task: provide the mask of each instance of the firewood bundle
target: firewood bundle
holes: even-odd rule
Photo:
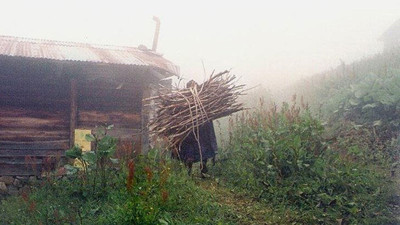
[[[189,134],[197,129],[206,122],[226,116],[244,109],[242,103],[237,102],[238,97],[243,94],[243,89],[244,85],[235,85],[235,76],[230,74],[228,70],[220,73],[211,75],[209,79],[200,85],[193,83],[184,89],[160,87],[158,95],[146,100],[154,100],[157,108],[156,115],[154,119],[150,122],[150,132],[160,137],[166,137],[169,142],[169,147],[178,147]]]

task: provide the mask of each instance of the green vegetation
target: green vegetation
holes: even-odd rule
[[[177,162],[173,161],[158,151],[151,151],[147,156],[134,156],[131,149],[120,155],[118,162],[114,159],[110,158],[116,147],[114,139],[107,136],[87,136],[97,147],[93,153],[84,153],[78,148],[69,149],[67,156],[79,159],[85,166],[82,170],[66,165],[68,176],[62,178],[51,176],[36,185],[31,192],[4,200],[0,206],[1,224],[265,224],[365,224],[395,224],[396,220],[389,211],[388,204],[391,192],[391,183],[386,169],[388,165],[385,155],[378,156],[366,146],[358,144],[356,140],[364,136],[357,133],[353,140],[350,136],[328,143],[323,136],[324,130],[319,120],[315,119],[303,103],[301,108],[294,105],[284,104],[279,110],[276,106],[269,108],[262,107],[254,112],[247,112],[237,117],[231,131],[230,143],[221,152],[217,164],[211,168],[212,179],[202,180],[195,177],[188,177],[185,169]],[[96,177],[106,177],[105,181],[96,182]],[[88,158],[85,154],[94,154]]]
[[[108,170],[107,185],[103,191],[101,182],[97,183],[95,190],[92,181],[97,171],[91,170],[85,174],[81,171],[60,179],[55,176],[38,183],[29,193],[25,193],[21,196],[11,197],[3,201],[0,205],[0,224],[219,224],[217,223],[228,224],[236,217],[230,211],[215,202],[212,195],[198,186],[194,180],[187,176],[187,172],[178,164],[169,160],[161,160],[157,152],[153,152],[146,157],[142,156],[130,159],[126,165],[120,164],[121,168],[114,168],[114,171]]]
[[[344,155],[332,149],[331,144],[336,148],[343,143],[325,143],[323,136],[323,128],[318,120],[314,118],[303,104],[303,109],[294,105],[284,104],[279,111],[276,106],[269,108],[262,108],[252,113],[245,113],[238,117],[235,124],[229,146],[221,154],[221,160],[215,169],[215,173],[225,185],[239,192],[243,192],[259,201],[265,202],[269,207],[274,208],[276,214],[281,215],[270,222],[281,224],[290,224],[294,223],[307,224],[335,224],[339,221],[343,224],[387,224],[394,223],[387,206],[391,192],[388,171],[383,168],[386,163],[384,159],[377,165],[370,163],[366,163],[365,158],[355,159],[352,154],[358,155],[363,151],[371,151],[367,149],[362,149],[356,145],[347,146]]]
[[[294,87],[295,92],[305,97],[306,100],[312,104],[314,112],[319,112],[324,120],[329,121],[329,125],[334,127],[342,125],[337,120],[344,120],[352,122],[355,126],[367,128],[375,129],[377,136],[381,141],[385,140],[389,140],[397,135],[400,127],[400,51],[393,51],[380,54],[370,58],[348,65],[343,64],[336,69],[328,72],[316,75],[307,80],[299,83]]]

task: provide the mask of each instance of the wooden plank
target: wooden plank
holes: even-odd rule
[[[113,137],[115,137],[121,139],[139,139],[137,138],[141,135],[141,131],[138,129],[127,129],[121,128],[119,129],[113,129],[109,130],[107,134]]]
[[[0,163],[0,175],[5,176],[15,176],[13,175],[21,176],[36,175],[40,175],[40,174],[42,170],[42,164],[37,164],[29,166],[25,165],[16,165],[4,163]]]
[[[16,107],[12,107],[2,106],[0,110],[0,116],[1,118],[8,117],[25,117],[40,118],[44,119],[63,118],[69,118],[69,111],[67,110],[54,110],[56,109],[49,111],[50,110],[37,109],[33,109],[22,106]],[[65,122],[69,124],[68,120]]]
[[[136,124],[118,123],[103,123],[95,121],[86,121],[82,122],[79,122],[77,129],[89,129],[91,130],[95,128],[96,127],[108,125],[113,125],[114,128],[112,129],[140,129],[140,124],[134,123]]]
[[[70,143],[70,147],[73,147],[74,143],[75,130],[77,125],[77,113],[78,109],[77,100],[77,83],[76,79],[72,78],[70,82],[70,133],[69,137]]]
[[[59,140],[63,140],[67,138],[69,133],[68,130],[62,130],[48,131],[36,129],[15,129],[7,130],[3,129],[1,130],[0,131],[0,140],[5,141],[34,141]]]
[[[78,84],[79,89],[94,89],[102,91],[105,90],[112,90],[110,89],[126,91],[124,90],[128,90],[129,91],[136,90],[140,89],[143,83],[137,80],[139,79],[130,77],[132,80],[128,81],[128,80],[122,78],[117,81],[110,82],[110,79],[105,78],[105,79],[88,80],[84,80]],[[84,92],[81,93],[85,93],[85,90]],[[132,75],[127,75],[130,76]]]
[[[43,158],[45,157],[32,157],[28,159],[24,156],[0,156],[0,164],[20,165],[26,165],[37,164],[41,164],[44,162]]]
[[[41,164],[45,164],[58,162],[61,160],[63,160],[67,158],[64,156],[0,156],[0,164],[20,165],[24,165]]]
[[[140,128],[141,120],[140,114],[136,113],[129,113],[112,111],[112,112],[87,111],[86,111],[79,110],[78,115],[78,127],[83,128],[93,128],[97,125],[104,124],[109,124],[107,125],[113,124],[117,128]]]
[[[122,99],[118,98],[106,98],[106,97],[102,99],[82,98],[81,97],[78,101],[79,109],[84,110],[93,110],[106,112],[110,112],[118,110],[118,111],[125,112],[140,112],[141,108],[141,100]]]
[[[0,74],[0,78],[2,81],[2,86],[7,86],[20,88],[22,89],[28,87],[36,89],[40,89],[41,86],[43,90],[43,85],[48,86],[52,86],[58,88],[59,90],[68,89],[69,85],[68,82],[63,82],[63,80],[58,79],[53,76],[45,77],[39,76],[41,77],[18,77],[11,75],[4,75]]]
[[[130,89],[119,89],[118,84],[103,84],[96,82],[94,83],[87,83],[87,85],[80,88],[78,99],[78,104],[80,109],[87,110],[107,111],[108,112],[112,111],[137,112],[139,113],[141,109],[141,104],[142,98],[141,93],[141,89],[139,88]],[[123,88],[126,83],[121,83],[122,87]]]
[[[28,87],[5,86],[4,86],[3,83],[0,87],[0,95],[7,97],[13,97],[17,96],[22,97],[28,97],[43,98],[43,97],[56,99],[59,98],[67,98],[69,93],[68,94],[68,90],[66,90],[64,86],[57,86],[42,84],[41,86],[35,87],[30,86]]]
[[[141,128],[142,132],[141,135],[141,149],[140,149],[143,154],[147,153],[150,147],[149,133],[149,129],[148,125],[151,118],[151,113],[155,113],[151,111],[154,110],[154,102],[151,102],[147,105],[142,107],[141,112]],[[156,90],[155,85],[149,84],[150,85],[143,86],[142,93],[143,91],[143,99],[145,99],[154,96]]]
[[[9,157],[11,156],[20,157],[18,156],[25,157],[25,156],[40,157],[53,156],[60,157],[65,156],[65,149],[1,149],[0,152],[0,157],[5,156]]]
[[[69,140],[61,140],[57,141],[52,141],[32,142],[18,142],[4,141],[0,141],[0,151],[3,150],[47,150],[60,149],[64,149],[64,150],[69,148]]]
[[[29,117],[1,117],[0,124],[0,129],[8,129],[12,128],[16,129],[21,128],[27,129],[50,130],[65,130],[69,129],[69,125],[66,120],[64,120],[61,118],[48,118],[48,119]]]
[[[128,89],[125,83],[121,83],[118,87],[118,83],[110,87],[111,86],[106,87],[90,85],[87,85],[80,88],[81,91],[79,93],[80,96],[90,96],[100,98],[105,96],[124,97],[136,97],[131,95],[133,94],[141,94],[137,91],[140,87],[138,84],[133,88]]]
[[[0,96],[0,104],[3,106],[26,107],[39,109],[44,107],[54,109],[64,109],[67,104],[68,104],[68,100],[66,99],[58,99],[30,97],[18,96],[9,97],[5,96]]]

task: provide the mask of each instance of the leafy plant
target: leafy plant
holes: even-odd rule
[[[99,127],[95,133],[96,134],[87,134],[85,137],[86,141],[93,142],[94,149],[90,151],[83,151],[79,146],[75,146],[72,148],[66,151],[66,156],[72,159],[79,161],[82,166],[83,170],[84,179],[87,179],[90,171],[93,171],[92,175],[92,187],[95,192],[97,185],[97,178],[99,175],[100,179],[101,188],[103,192],[106,190],[109,170],[113,170],[112,165],[118,164],[118,159],[112,157],[116,150],[117,139],[107,135],[107,131],[112,129],[113,125],[105,127]],[[79,167],[74,166],[70,165],[65,165],[68,174],[73,174],[79,172]]]

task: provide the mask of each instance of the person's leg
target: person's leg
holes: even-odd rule
[[[201,173],[207,173],[208,172],[207,165],[207,159],[206,159],[202,161],[201,169]]]
[[[188,170],[188,175],[191,176],[192,171],[192,167],[193,163],[191,162],[185,162],[185,164]]]

